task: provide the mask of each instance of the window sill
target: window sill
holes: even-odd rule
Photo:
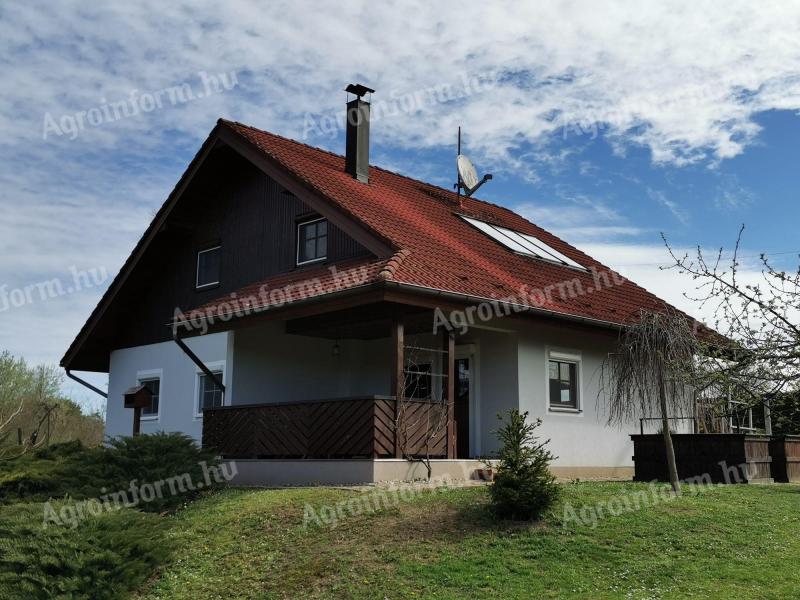
[[[159,420],[159,416],[141,416],[139,421],[157,421]]]
[[[582,414],[583,410],[578,408],[558,407],[554,407],[550,406],[552,407],[548,407],[548,412],[570,414]]]
[[[193,420],[202,420],[203,418],[203,413],[196,413],[193,418],[195,419]],[[229,405],[223,405],[218,407],[213,407],[216,408],[223,408]]]
[[[296,262],[295,269],[302,269],[303,267],[307,267],[320,264],[326,262],[329,258],[326,256],[306,261],[300,262]]]
[[[220,282],[205,284],[198,286],[196,284],[195,291],[199,292],[216,289],[220,287]]]

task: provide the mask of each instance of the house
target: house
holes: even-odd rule
[[[433,458],[434,473],[469,473],[496,450],[497,414],[515,407],[543,420],[542,435],[550,437],[557,475],[577,477],[629,477],[633,473],[631,434],[640,426],[608,428],[599,391],[599,368],[625,325],[642,309],[662,309],[666,303],[562,240],[506,208],[369,165],[369,104],[360,94],[348,102],[346,156],[340,156],[236,122],[220,119],[62,359],[66,371],[108,372],[107,435],[130,434],[134,415],[122,402],[126,389],[143,384],[152,393],[152,404],[141,411],[141,432],[181,431],[237,460],[242,483],[337,483],[417,476],[421,465],[406,460],[413,457]]]

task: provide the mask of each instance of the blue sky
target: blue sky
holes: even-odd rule
[[[768,10],[742,1],[697,7],[695,2],[629,3],[568,2],[526,6],[515,3],[457,4],[348,2],[329,7],[298,2],[230,2],[223,12],[212,2],[128,3],[95,8],[83,2],[11,2],[0,5],[0,249],[0,346],[35,363],[56,363],[218,117],[224,116],[339,152],[345,147],[335,118],[343,116],[344,85],[357,80],[374,88],[371,162],[442,186],[453,185],[456,127],[464,127],[464,149],[481,171],[496,177],[479,192],[484,199],[511,207],[689,312],[706,319],[710,316],[681,296],[693,283],[657,267],[668,262],[659,234],[663,231],[679,249],[730,247],[742,222],[747,226],[744,242],[745,277],[758,277],[758,254],[765,250],[781,265],[796,268],[800,239],[797,234],[800,149],[800,4],[777,3]],[[89,408],[102,406],[90,393],[69,384],[66,389]],[[57,279],[65,292],[42,298],[37,285]],[[129,102],[137,114],[114,116],[111,106]],[[30,297],[13,307],[7,298],[27,290]]]

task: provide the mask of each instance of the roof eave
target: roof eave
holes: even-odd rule
[[[124,264],[83,326],[60,362],[61,367],[68,369],[99,320],[104,314],[158,232],[163,226],[172,209],[219,139],[220,124],[217,124],[196,154],[138,242]]]
[[[532,314],[556,318],[609,329],[618,330],[624,327],[624,324],[567,313],[523,304],[510,302],[497,298],[486,297],[419,285],[390,280],[385,282],[388,287],[392,287],[418,294],[443,298],[462,303],[469,304],[491,303],[510,307],[512,312],[520,314]]]

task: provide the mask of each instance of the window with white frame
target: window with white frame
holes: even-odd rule
[[[160,385],[161,381],[159,377],[144,377],[139,379],[139,384],[145,386],[152,395],[152,401],[150,406],[142,409],[141,414],[142,418],[149,418],[154,419],[158,417],[159,413],[160,389]]]
[[[221,246],[217,246],[197,252],[196,288],[198,289],[217,285],[220,283],[221,265]]]
[[[325,259],[327,256],[327,239],[328,233],[327,220],[323,218],[320,218],[298,223],[297,228],[297,265],[300,265]]]
[[[580,409],[580,356],[550,351],[548,359],[548,401],[550,410],[561,410],[576,411]]]
[[[198,385],[198,399],[197,414],[201,416],[205,409],[214,408],[223,406],[224,396],[223,391],[212,378],[204,373],[200,373]],[[211,371],[220,382],[223,378],[223,371]]]

